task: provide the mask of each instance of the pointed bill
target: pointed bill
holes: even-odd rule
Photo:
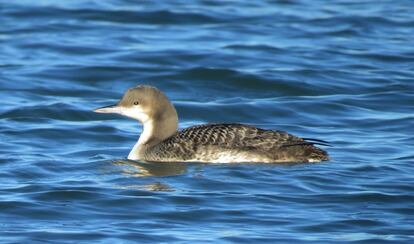
[[[99,108],[98,108],[94,110],[93,111],[97,113],[112,113],[121,114],[122,112],[122,108],[120,107],[116,104],[107,106]]]

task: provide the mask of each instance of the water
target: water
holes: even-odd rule
[[[231,1],[130,1],[126,0],[96,1],[27,1],[0,1],[0,133],[0,241],[6,243],[132,243],[136,242],[221,243],[376,242],[409,243],[414,241],[414,146],[413,142],[414,68],[414,4],[410,1]],[[335,146],[327,149],[333,159],[329,162],[316,164],[271,165],[243,164],[212,165],[204,164],[165,164],[133,163],[125,159],[142,129],[136,122],[120,117],[92,113],[91,109],[116,102],[126,89],[139,84],[150,84],[158,87],[168,95],[177,107],[181,127],[210,122],[239,122],[288,131],[293,134],[330,141]]]

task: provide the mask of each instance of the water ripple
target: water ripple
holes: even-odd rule
[[[1,4],[0,92],[2,99],[0,110],[0,240],[9,243],[56,242],[207,242],[265,243],[330,242],[413,242],[413,139],[414,61],[412,43],[414,6],[408,1],[389,2],[361,1],[241,1],[207,1],[133,2],[126,0],[96,1],[34,1],[20,0]],[[142,129],[138,123],[121,117],[92,113],[94,108],[116,103],[125,90],[139,84],[155,85],[164,91],[177,107],[181,128],[201,123],[216,122],[239,122],[270,129],[286,130],[295,135],[328,140],[333,146],[326,149],[333,160],[320,164],[160,164],[125,160]]]

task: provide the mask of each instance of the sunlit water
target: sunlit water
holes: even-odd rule
[[[196,243],[213,241],[233,243],[362,242],[414,242],[414,5],[412,1],[230,1],[144,1],[138,4],[127,0],[97,1],[28,1],[0,1],[0,241],[18,243],[48,242],[52,243],[181,242]],[[125,159],[141,131],[137,122],[119,117],[92,113],[92,109],[116,102],[126,89],[139,84],[150,84],[158,87],[168,95],[177,107],[181,127],[210,122],[241,122],[265,128],[285,130],[298,136],[318,138],[331,142],[333,147],[326,149],[333,159],[327,163],[282,165],[274,164],[163,164],[132,162]]]

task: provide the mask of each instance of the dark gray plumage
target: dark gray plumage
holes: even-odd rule
[[[329,158],[326,152],[314,146],[317,142],[305,141],[304,139],[294,136],[282,131],[266,130],[246,125],[238,124],[207,124],[187,128],[177,133],[160,143],[154,146],[144,154],[148,161],[161,161],[168,158],[171,161],[184,161],[206,162],[229,158],[242,162],[313,162],[328,160]],[[222,156],[223,152],[234,156]]]

